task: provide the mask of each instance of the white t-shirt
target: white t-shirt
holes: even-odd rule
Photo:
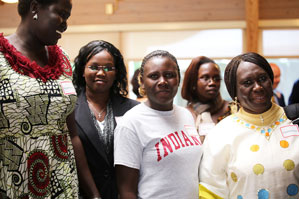
[[[114,142],[114,165],[122,165],[139,170],[138,194],[138,198],[147,199],[189,199],[198,198],[198,183],[199,185],[198,175],[199,165],[202,153],[200,140],[195,128],[194,120],[190,112],[186,109],[182,107],[174,106],[173,110],[169,111],[159,111],[152,109],[143,103],[129,110],[124,116],[121,122],[117,127],[115,131]]]

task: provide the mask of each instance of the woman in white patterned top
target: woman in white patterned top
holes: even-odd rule
[[[241,108],[238,112],[222,120],[207,136],[204,145],[204,153],[200,169],[200,190],[199,194],[202,199],[220,198],[233,199],[267,199],[298,198],[299,154],[298,143],[299,145],[299,136],[298,126],[293,124],[285,115],[283,108],[273,103],[271,99],[273,95],[272,85],[273,81],[273,73],[269,64],[263,57],[255,53],[246,53],[233,58],[226,68],[225,73],[225,82],[230,96],[238,103]]]

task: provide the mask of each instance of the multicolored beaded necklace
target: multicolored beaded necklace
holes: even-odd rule
[[[234,114],[232,117],[233,117],[234,121],[235,121],[245,127],[252,130],[258,131],[262,134],[265,135],[266,139],[269,140],[272,133],[277,127],[279,125],[283,122],[287,120],[287,118],[285,114],[282,114],[277,121],[273,122],[271,125],[267,126],[259,126],[251,124],[243,120]],[[260,119],[263,120],[263,118]]]

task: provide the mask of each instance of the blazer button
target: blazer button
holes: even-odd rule
[[[107,178],[105,179],[109,178],[109,170],[105,170],[104,172],[104,176],[103,174],[104,178]]]

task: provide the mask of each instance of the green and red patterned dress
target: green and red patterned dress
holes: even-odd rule
[[[49,63],[45,67],[41,67],[24,56],[19,52],[0,34],[0,197],[13,199],[20,198],[78,198],[78,186],[77,173],[73,149],[66,123],[66,117],[73,111],[76,100],[76,93],[71,81],[72,72],[69,60],[65,53],[57,45],[48,47],[49,59]]]

